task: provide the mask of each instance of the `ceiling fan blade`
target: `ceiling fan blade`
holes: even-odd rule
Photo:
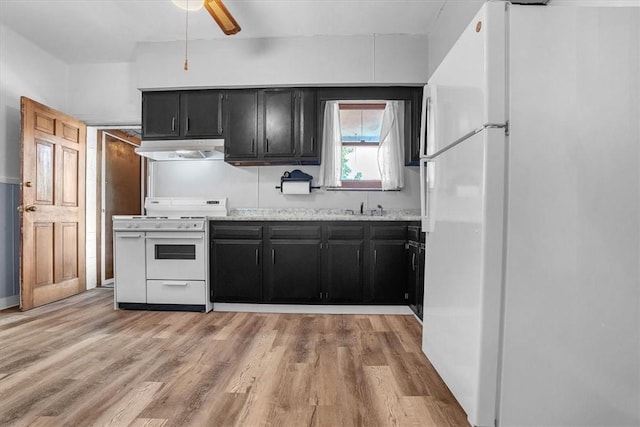
[[[240,27],[221,0],[204,0],[204,6],[214,19],[226,35],[232,35],[238,33],[241,29]]]

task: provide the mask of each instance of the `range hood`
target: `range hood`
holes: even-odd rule
[[[224,160],[224,139],[190,139],[188,140],[142,140],[140,146],[135,148],[135,152],[139,155],[158,161],[198,160]]]

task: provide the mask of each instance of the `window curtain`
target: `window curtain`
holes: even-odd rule
[[[383,114],[379,146],[377,155],[378,165],[381,177],[381,186],[382,190],[396,190],[404,187],[404,145],[402,136],[404,131],[403,119],[404,105],[399,101],[388,101]]]
[[[320,176],[320,180],[319,184],[326,187],[339,187],[342,185],[341,176],[342,148],[341,133],[338,101],[327,101],[325,107],[323,125],[323,134]]]

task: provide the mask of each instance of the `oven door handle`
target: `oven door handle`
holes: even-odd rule
[[[162,284],[166,286],[181,286],[186,287],[188,284],[188,282],[182,281],[163,281]]]

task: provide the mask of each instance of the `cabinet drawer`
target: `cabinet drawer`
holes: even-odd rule
[[[277,239],[320,239],[322,235],[320,226],[314,225],[297,225],[275,225],[269,227],[269,237]]]
[[[380,239],[389,240],[398,239],[402,240],[407,238],[407,225],[379,225],[377,226],[371,226],[371,239]]]
[[[263,227],[258,225],[214,225],[211,230],[211,237],[214,238],[243,239],[262,239]]]
[[[206,304],[205,281],[181,281],[159,280],[147,280],[147,304]]]
[[[332,240],[347,240],[364,239],[364,227],[360,226],[348,226],[328,225],[327,228],[327,239]]]

